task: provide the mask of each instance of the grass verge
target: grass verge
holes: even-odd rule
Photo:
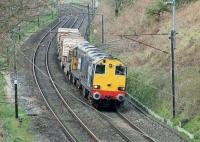
[[[29,117],[25,115],[24,116],[25,112],[24,110],[20,108],[19,111],[20,120],[15,119],[15,113],[14,104],[10,104],[6,95],[5,94],[4,88],[6,84],[4,79],[4,75],[0,72],[0,142],[33,142],[34,140],[30,129],[31,127],[31,123],[32,119]],[[21,23],[21,27],[20,32],[18,32],[15,36],[16,40],[17,38],[17,43],[22,42],[28,38],[34,33],[48,25],[48,24],[52,22],[58,17],[58,13],[54,13],[54,15],[50,14],[40,16],[39,23],[38,25],[38,17],[35,17],[32,22],[25,22]],[[6,54],[7,51],[2,50],[0,54],[0,71],[6,71],[7,69],[7,58]],[[10,55],[12,51],[9,51],[8,55]],[[19,40],[19,35],[21,36],[21,40]]]
[[[26,39],[31,35],[41,29],[48,25],[48,24],[52,22],[58,17],[58,13],[49,13],[51,14],[46,14],[38,17],[34,17],[36,18],[31,22],[23,22],[21,26],[20,33],[19,31],[17,36],[19,37],[20,34],[22,40],[25,39]]]
[[[1,99],[0,108],[0,120],[2,128],[0,128],[1,135],[0,140],[4,142],[32,142],[33,140],[33,138],[30,132],[29,131],[30,127],[31,119],[30,117],[24,115],[21,119],[22,119],[22,122],[18,121],[20,120],[15,119],[15,116],[14,105],[9,104],[4,90],[5,82],[4,78],[2,74],[0,74],[0,101]],[[21,108],[19,111],[20,114],[24,114],[25,113]]]

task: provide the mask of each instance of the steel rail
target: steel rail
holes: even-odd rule
[[[160,121],[154,117],[152,117],[152,116],[148,111],[146,107],[144,105],[137,102],[137,104],[134,102],[136,102],[134,98],[128,93],[127,95],[127,99],[126,100],[134,107],[143,115],[147,118],[151,120],[152,121],[153,121],[157,124],[167,129],[178,136],[179,138],[184,139],[177,133],[178,132],[174,130],[168,126],[164,124]]]
[[[116,131],[117,131],[118,134],[127,142],[132,142],[132,140],[131,140],[118,128],[109,120],[108,121],[108,116],[104,114],[99,112],[100,111],[97,111],[99,116],[105,120],[107,121],[105,122],[108,122],[112,128]]]
[[[146,134],[145,135],[145,131],[144,133],[140,128],[136,126],[126,118],[125,119],[123,115],[118,113],[119,116],[129,124],[129,126],[130,126],[136,130],[149,141],[154,142],[156,142],[156,140],[152,138]],[[113,130],[114,128],[120,135],[121,136],[127,141],[132,141],[130,140],[125,136],[124,135],[119,129],[114,126],[113,126]],[[97,111],[98,113],[99,114],[103,116],[105,120],[106,119],[107,119],[107,121],[110,125],[115,125],[111,123],[113,122],[110,122],[107,118],[109,116],[105,116],[107,115],[100,113],[102,112]],[[81,101],[80,100],[80,99],[75,98],[77,99],[75,100],[78,100],[81,102],[85,104],[87,104],[85,102]],[[50,80],[54,82],[53,83],[56,87],[56,84],[53,80],[53,79]],[[83,18],[83,20],[82,23],[84,20]],[[75,97],[74,95],[73,97]]]
[[[80,29],[85,19],[83,14],[83,18],[81,20],[80,24],[78,25],[79,29]]]
[[[51,81],[57,93],[64,104],[71,113],[79,122],[91,135],[95,140],[96,138],[96,141],[100,142],[99,138],[97,138],[97,136],[88,128],[87,127],[76,114],[68,104],[66,101],[66,99],[64,99],[62,95],[58,89],[55,83],[52,78],[52,76],[49,69],[48,62],[48,53],[50,46],[49,46],[46,53],[46,65],[48,74]],[[130,142],[132,141],[116,127],[115,128],[114,124],[105,117],[106,116],[99,113],[99,115],[101,115],[100,117],[104,118],[104,120],[107,119],[106,120],[111,126],[114,130],[118,132],[118,133],[125,141]],[[79,29],[82,24],[82,22],[85,20],[82,20],[80,26],[79,24],[79,28],[78,26]],[[71,26],[71,28],[74,27],[76,22]],[[78,18],[76,18],[76,21],[78,21]]]
[[[58,89],[55,82],[53,81],[52,76],[49,69],[48,62],[48,53],[51,43],[51,41],[48,47],[47,46],[46,59],[46,66],[49,78],[50,78],[51,82],[55,89],[58,95],[66,107],[74,117],[87,131],[95,140],[99,142],[101,140],[88,128],[76,114],[68,104],[66,101],[66,99],[64,99],[62,95]],[[133,141],[131,140],[118,128],[109,120],[108,121],[108,116],[107,116],[104,114],[100,112],[95,109],[99,116],[108,122],[112,128],[113,129],[118,132],[118,133],[125,141],[129,142]],[[71,28],[75,26],[76,23],[79,19],[77,15],[75,22],[74,20],[74,22],[71,26]],[[83,18],[78,26],[78,28],[80,28],[84,20],[84,18]],[[81,102],[83,102],[82,100]]]
[[[52,78],[52,76],[49,69],[48,64],[48,53],[50,46],[49,46],[46,53],[46,65],[48,74],[51,81],[57,93],[64,104],[71,113],[87,131],[95,140],[96,138],[96,141],[100,141],[98,137],[97,139],[97,135],[96,137],[90,129],[89,131],[89,129],[74,112],[71,108],[67,103],[58,89],[55,83]],[[105,114],[101,113],[98,111],[97,110],[98,115],[109,123],[112,128],[113,129],[118,132],[118,133],[125,141],[130,142],[132,141],[118,128],[109,120],[108,121],[108,117]],[[76,19],[74,23],[72,24],[71,28],[74,27],[79,18],[77,16]],[[84,17],[81,21],[81,25],[80,23],[78,26],[79,29],[82,24],[84,20]],[[144,136],[144,135],[145,134],[141,135]],[[153,142],[155,142],[154,140]]]
[[[39,90],[41,95],[45,102],[48,108],[54,116],[59,123],[63,129],[65,133],[66,134],[67,134],[69,138],[72,142],[76,142],[77,141],[75,137],[69,132],[68,128],[66,128],[66,127],[62,122],[60,119],[53,110],[45,97],[42,91],[38,82],[36,73],[35,68],[35,61],[36,57],[35,59],[38,50],[40,46],[40,45],[44,40],[51,32],[51,30],[55,29],[61,22],[62,24],[62,21],[60,21],[54,25],[52,29],[47,32],[42,38],[38,44],[34,54],[32,62],[33,62],[33,68],[32,66],[34,78],[37,86]],[[70,17],[67,21],[66,23],[72,18]]]
[[[45,64],[47,69],[48,75],[51,81],[51,82],[55,89],[58,95],[64,104],[65,106],[70,112],[73,116],[79,123],[79,125],[80,123],[82,127],[83,126],[84,128],[91,136],[95,141],[100,142],[100,139],[87,127],[84,123],[76,114],[68,104],[65,99],[64,99],[62,95],[58,89],[52,78],[52,76],[49,69],[48,54],[50,46],[52,42],[52,40],[47,48],[46,55],[46,60]],[[78,20],[80,19],[78,18],[76,18],[75,22],[69,27],[73,28]],[[78,30],[80,28],[82,24],[79,24],[78,26]],[[82,19],[81,22],[83,21]]]
[[[122,118],[128,125],[134,129],[140,133],[138,134],[140,134],[146,139],[150,142],[158,142],[158,140],[155,140],[155,139],[151,137],[138,127],[129,120],[121,113],[118,111],[116,112],[118,116]]]
[[[43,40],[47,37],[50,32],[51,34],[51,30],[53,29],[61,22],[57,22],[59,23],[57,24],[49,31],[45,34],[45,35],[40,41],[36,50],[33,59],[34,57],[33,62],[33,68],[34,76],[35,80],[40,92],[41,93],[44,100],[48,107],[55,117],[65,131],[72,141],[77,141],[76,139],[69,131],[59,118],[53,110],[45,97],[45,96],[42,91],[38,82],[35,70],[35,57],[37,53],[39,47]],[[76,115],[69,106],[68,107],[65,101],[64,103],[67,107],[68,109],[75,118],[76,116],[76,118],[80,123],[89,133],[95,140],[99,142],[100,141],[87,127]],[[48,67],[48,54],[49,48],[51,44],[52,41],[51,40],[47,48],[46,55],[46,63],[45,63],[46,65],[48,74],[50,73]],[[74,27],[79,19],[78,16],[75,19],[75,20],[71,26],[72,27]],[[58,95],[61,95],[58,91],[55,87],[56,92],[58,92]],[[81,24],[80,23],[78,27],[82,26],[81,25],[83,20],[81,20]]]
[[[108,119],[111,118],[107,115],[97,110],[90,105],[89,106],[88,102],[83,102],[85,101],[81,100],[77,97],[73,95],[71,94],[73,93],[68,92],[70,96],[72,96],[73,99],[79,102],[95,111],[99,116],[100,117],[106,121],[111,127],[111,128],[117,132],[125,141],[129,142],[133,141],[131,140],[118,128]],[[54,82],[52,78],[51,79],[53,83],[56,87],[58,89],[57,85],[60,85],[58,84],[55,82]]]
[[[84,105],[90,108],[96,112],[99,116],[100,117],[104,120],[110,125],[112,129],[116,131],[124,140],[128,142],[132,142],[132,140],[131,140],[118,128],[109,120],[109,116],[108,116],[105,114],[97,110],[90,105],[89,105],[87,101],[87,103],[81,100],[77,97],[73,95],[70,93],[70,97],[71,95],[74,99],[75,100],[82,103]],[[51,79],[53,83],[56,87],[58,90],[57,84],[58,86],[58,84],[54,82],[52,78]]]

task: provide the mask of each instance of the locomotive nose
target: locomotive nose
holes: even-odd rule
[[[125,100],[123,99],[125,99],[123,94],[119,94],[117,97],[117,100],[121,102]]]

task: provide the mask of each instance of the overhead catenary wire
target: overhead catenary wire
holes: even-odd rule
[[[19,53],[25,57],[25,61],[26,60],[32,64],[34,63],[22,52],[19,48],[15,49],[20,52],[17,53]],[[172,96],[171,92],[164,90],[162,90],[158,92],[163,93],[170,95],[168,96]],[[154,88],[153,89],[159,90],[161,89],[157,87],[149,84],[150,83],[144,83],[150,87]],[[49,78],[44,72],[43,73],[41,69],[40,71],[40,69],[37,65],[33,65],[47,78]],[[54,83],[58,86],[59,86],[59,88],[63,89],[64,90],[68,93],[70,93],[73,97],[73,94],[72,94],[64,88],[60,87],[60,86],[61,85],[56,82]],[[142,82],[142,80],[137,79],[134,81]],[[113,40],[112,42],[114,42]]]
[[[106,117],[112,120],[114,118],[111,118],[105,114],[102,113],[95,109],[91,106],[90,106],[86,103],[81,100],[75,96],[69,91],[73,90],[75,89],[66,90],[66,88],[63,88],[62,85],[61,85],[57,82],[54,81],[55,85],[66,92],[68,94],[75,99],[75,100],[80,101],[85,105],[94,110],[98,112],[99,113],[100,113]],[[31,60],[27,59],[29,58],[27,57],[26,56],[22,51],[18,52],[21,53],[25,58],[27,60],[32,64],[33,64]],[[164,92],[168,94],[168,95],[172,95],[171,94],[170,92],[167,92],[163,90],[163,91],[160,92],[160,93]],[[44,76],[50,79],[49,76],[44,73],[43,74]],[[39,66],[38,68],[35,64],[34,66],[41,72],[42,72],[39,68]]]
[[[140,34],[136,33],[132,34],[128,34],[124,33],[126,34],[110,34],[112,35],[124,37],[122,36],[168,36],[171,34],[167,33],[138,33]]]
[[[66,91],[64,88],[62,89]],[[60,87],[59,83],[58,86]],[[67,92],[68,92],[68,91],[67,90]],[[70,92],[69,91],[69,93],[70,93]]]
[[[143,45],[145,46],[153,49],[164,53],[167,54],[169,54],[169,52],[162,50],[151,45],[150,45],[138,40],[125,36],[122,36],[125,38],[133,41]]]
[[[136,42],[145,46],[153,49],[161,52],[167,54],[168,54],[170,53],[164,50],[162,50],[158,48],[151,45],[145,43],[141,41],[138,41],[138,40],[127,37],[124,36],[124,38],[125,38],[134,42]],[[113,42],[122,41],[125,39],[118,39],[120,40],[115,40],[107,42],[103,44],[98,44],[95,46],[100,47],[101,47],[108,48],[104,46],[107,45],[116,45],[116,43],[112,44]]]
[[[25,57],[25,61],[26,60],[32,64],[33,66],[33,63],[22,51],[18,49],[19,52],[17,53],[19,53]],[[73,96],[73,94],[65,89],[66,88],[60,87],[62,86],[58,83],[54,81],[57,86],[62,89],[67,93]],[[37,69],[37,70],[43,74],[44,77],[45,75],[45,77],[50,79],[49,76],[44,73],[38,66],[34,64],[34,65]],[[170,96],[172,96],[171,92],[166,91],[162,90],[163,91],[159,91],[167,94]],[[160,89],[156,87],[149,84],[148,83],[149,86],[157,90]],[[137,79],[138,80],[134,80],[136,81],[143,82],[141,80]],[[79,100],[80,102],[80,99]]]

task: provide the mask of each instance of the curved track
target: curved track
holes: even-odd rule
[[[88,127],[90,127],[94,131],[100,136],[102,140],[115,141],[121,137],[121,140],[119,141],[129,141],[127,142],[134,141],[138,141],[136,140],[143,141],[152,141],[154,140],[150,140],[143,136],[147,136],[145,134],[141,134],[141,132],[137,132],[134,127],[132,138],[131,138],[125,134],[127,133],[122,131],[117,127],[116,127],[114,123],[109,119],[108,115],[104,115],[106,114],[100,112],[89,105],[89,104],[82,100],[80,99],[83,99],[77,91],[76,89],[72,88],[72,85],[67,82],[63,79],[65,78],[57,65],[57,61],[56,63],[55,60],[52,60],[53,56],[55,57],[55,48],[51,47],[53,48],[50,48],[51,52],[51,54],[53,54],[48,56],[51,57],[51,63],[49,68],[51,69],[50,72],[51,78],[53,82],[58,89],[60,93],[60,95],[62,95],[66,102],[68,102],[71,107],[76,111],[77,115],[83,119],[86,123]],[[94,130],[95,127],[91,127],[92,123],[95,123],[92,125],[97,125],[95,126],[102,130],[101,134],[99,134],[97,130]],[[118,135],[115,140],[112,138],[111,138],[113,134],[112,130],[113,131],[118,134]],[[107,131],[110,131],[109,134],[108,133],[106,137],[106,131],[105,134],[103,135],[103,130],[107,129]],[[98,124],[99,120],[100,122],[101,120],[104,125],[104,129],[103,126],[100,127],[101,124]],[[94,122],[88,123],[91,119],[98,121],[98,122]],[[62,81],[64,85],[63,86],[57,81]],[[87,114],[84,114],[84,110],[87,110]],[[67,88],[65,88],[65,84],[67,84]],[[86,116],[87,116],[87,118],[83,118]],[[60,73],[60,74],[57,73],[61,72]],[[79,111],[77,110],[80,109]]]
[[[59,22],[54,25],[43,37],[40,41],[35,52],[33,59],[33,72],[36,83],[43,98],[47,106],[57,120],[64,131],[67,135],[70,141],[80,141],[78,140],[85,141],[99,141],[98,139],[87,127],[75,114],[70,108],[69,106],[67,107],[68,111],[68,113],[70,112],[76,119],[79,123],[88,133],[89,134],[84,134],[83,130],[79,133],[83,133],[85,138],[81,137],[81,138],[74,135],[68,127],[64,121],[64,116],[58,114],[62,111],[66,111],[66,109],[58,111],[59,107],[55,108],[52,104],[52,100],[47,97],[51,94],[54,95],[58,94],[59,96],[59,92],[52,86],[51,82],[48,78],[48,76],[47,76],[49,72],[48,67],[48,60],[47,62],[48,56],[48,50],[51,44],[52,40],[52,38],[57,34],[51,34],[53,30],[53,33],[57,33],[55,32],[58,27],[62,27],[68,23],[68,27],[73,27],[77,26],[80,27],[85,19],[83,17],[81,18],[77,16],[73,18],[71,14],[67,19],[59,20]],[[58,102],[62,103],[62,99]],[[67,105],[64,101],[64,105],[67,106]],[[62,107],[62,106],[60,108],[64,109]],[[46,54],[43,53],[47,52],[46,53]]]
[[[71,85],[64,80],[64,76],[62,71],[58,68],[57,64],[54,60],[56,59],[55,52],[55,48],[51,47],[53,43],[55,35],[51,35],[51,31],[55,29],[60,26],[64,26],[67,22],[67,26],[70,27],[83,28],[82,24],[83,25],[86,20],[84,14],[82,15],[71,15],[69,20],[64,24],[58,23],[49,31],[46,34],[41,40],[36,50],[35,55],[33,59],[33,67],[34,77],[41,93],[47,105],[58,121],[65,132],[68,136],[70,141],[100,141],[99,137],[103,141],[148,141],[153,142],[158,141],[156,136],[153,135],[149,136],[149,133],[141,129],[136,125],[129,120],[127,116],[120,112],[101,112],[96,110],[86,103],[86,101],[82,101],[83,97],[81,97],[76,89]],[[65,122],[65,119],[68,119],[74,123]],[[79,123],[78,127],[76,122],[80,122]],[[83,36],[86,32],[82,32]],[[49,45],[47,46],[42,46],[40,45]],[[72,128],[75,130],[68,130]],[[78,136],[80,137],[75,137],[75,135]],[[48,97],[51,95],[53,97]],[[58,102],[57,104],[54,102]],[[57,114],[61,113],[61,115]],[[74,117],[76,120],[75,122]],[[54,104],[54,106],[51,105]]]
[[[132,101],[132,99],[130,95],[128,94],[125,105],[117,111],[125,117],[141,130],[146,133],[150,136],[157,139],[159,141],[164,141],[169,142],[167,141],[180,142],[184,142],[188,141],[186,140],[179,135],[176,131],[165,124],[159,121],[155,118],[150,115],[141,107]],[[155,134],[155,130],[157,131]]]

